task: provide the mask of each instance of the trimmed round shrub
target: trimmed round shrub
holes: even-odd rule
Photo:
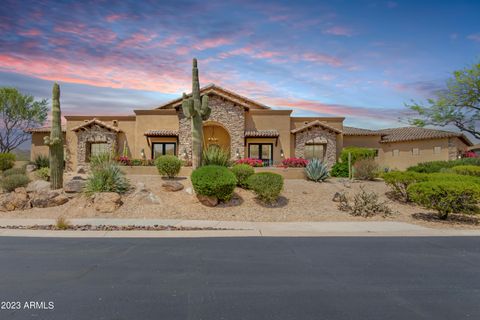
[[[439,161],[425,162],[408,168],[407,171],[413,171],[423,173],[430,173],[441,172],[442,169],[456,167],[454,166],[469,165],[480,166],[480,158],[464,158],[448,161]]]
[[[15,161],[15,155],[11,153],[0,153],[0,170],[3,171],[13,168]]]
[[[448,181],[432,180],[434,181],[421,182],[410,185],[407,189],[408,195],[412,201],[426,208],[433,209],[437,211],[441,219],[447,219],[450,213],[473,213],[478,212],[478,207],[477,205],[480,198],[480,185],[459,181]]]
[[[260,172],[262,173],[257,173],[249,177],[247,180],[248,187],[254,191],[257,196],[259,200],[269,204],[273,203],[277,200],[279,195],[283,188],[283,177],[279,174],[268,172]]]
[[[26,169],[23,167],[19,168],[14,168],[8,169],[3,172],[3,176],[6,177],[11,175],[20,174],[24,174],[26,173]]]
[[[50,177],[50,168],[46,167],[44,167],[35,171],[35,175],[40,179],[42,180],[49,181]]]
[[[247,179],[255,173],[254,168],[247,164],[237,164],[232,167],[231,170],[233,172],[237,179],[237,185],[243,188],[248,188],[247,181]]]
[[[472,176],[461,175],[453,173],[432,173],[430,174],[426,174],[427,178],[428,176],[428,181],[450,181],[467,182],[476,184],[480,184],[480,177]]]
[[[406,202],[410,201],[407,191],[407,188],[412,184],[419,182],[428,181],[428,175],[426,174],[414,172],[407,172],[393,171],[391,172],[385,173],[382,177],[387,185],[391,188],[395,195],[401,199]]]
[[[25,187],[30,181],[28,177],[24,174],[14,174],[3,178],[0,183],[2,189],[8,192],[14,191],[17,188],[21,187]]]
[[[191,177],[192,184],[194,189],[197,194],[207,196],[216,197],[222,201],[227,201],[231,199],[234,190],[237,183],[237,179],[234,174],[227,167],[213,165],[211,166],[204,166],[197,169],[192,172]]]
[[[476,176],[480,176],[480,166],[470,165],[460,165],[462,166],[458,166],[452,167],[452,171],[457,174],[463,175]]]
[[[173,178],[179,174],[182,165],[182,161],[175,156],[171,155],[163,155],[156,158],[155,163],[156,166],[161,176],[166,176],[169,178]]]

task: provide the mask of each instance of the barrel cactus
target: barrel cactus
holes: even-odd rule
[[[327,166],[321,161],[318,159],[314,159],[310,160],[305,168],[305,172],[307,176],[308,179],[317,182],[321,182],[325,180],[329,177],[329,174]]]
[[[188,98],[186,94],[183,94],[182,109],[185,116],[191,120],[192,138],[192,164],[193,168],[197,168],[201,165],[203,144],[203,122],[209,118],[211,110],[208,104],[208,95],[200,96],[200,88],[197,64],[197,61],[194,57],[193,61],[192,76],[192,96]]]
[[[52,115],[50,136],[43,137],[45,144],[49,146],[50,175],[50,185],[51,189],[59,189],[63,187],[64,156],[63,143],[63,135],[61,125],[60,95],[60,88],[58,84],[54,82],[52,96]]]

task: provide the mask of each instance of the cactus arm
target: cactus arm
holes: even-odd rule
[[[182,110],[184,114],[187,118],[191,118],[194,114],[193,101],[191,98],[187,98],[186,94],[184,93],[183,92],[182,109]]]
[[[211,113],[211,109],[208,104],[209,100],[209,96],[208,95],[204,95],[202,98],[201,110],[200,114],[202,118],[204,121],[208,119]]]

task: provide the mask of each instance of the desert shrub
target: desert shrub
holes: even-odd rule
[[[480,166],[480,158],[464,158],[448,161],[436,161],[420,163],[417,165],[408,168],[407,171],[413,171],[423,173],[435,173],[440,171],[445,168],[452,168],[456,166],[471,165],[476,166]]]
[[[452,167],[452,171],[457,174],[463,175],[476,176],[480,176],[480,166],[470,165],[460,165],[462,166],[458,166]]]
[[[359,147],[346,147],[341,150],[340,158],[341,162],[349,164],[348,163],[348,155],[350,152],[351,156],[351,160],[352,166],[356,161],[364,159],[370,159],[374,158],[376,154],[376,150],[375,149]]]
[[[348,163],[344,162],[337,162],[336,164],[332,166],[332,168],[330,172],[331,176],[336,177],[348,177],[349,173],[348,167]]]
[[[412,201],[428,209],[433,209],[437,211],[441,219],[447,219],[450,213],[473,213],[478,211],[478,207],[477,205],[480,198],[480,185],[461,181],[444,181],[439,180],[433,181],[421,182],[410,185],[407,190],[409,196]]]
[[[144,164],[143,160],[139,159],[133,159],[130,161],[130,165],[133,166],[140,166],[144,165]]]
[[[474,176],[469,176],[452,173],[443,173],[439,172],[441,173],[436,173],[426,174],[428,181],[450,181],[467,182],[476,184],[480,184],[480,177]]]
[[[237,179],[237,185],[243,188],[247,188],[248,187],[247,183],[247,179],[255,173],[254,168],[246,164],[237,164],[232,167],[231,170],[233,172]]]
[[[91,168],[91,172],[87,178],[85,189],[85,192],[89,195],[99,192],[114,192],[122,194],[128,191],[130,185],[128,180],[123,173],[117,163],[111,162],[106,162],[101,165],[97,164],[95,167]]]
[[[0,153],[0,170],[3,171],[13,168],[13,167],[15,163],[15,155],[11,153]]]
[[[305,173],[308,179],[317,182],[321,182],[326,180],[329,176],[328,170],[326,165],[321,161],[317,159],[313,159],[306,165],[305,169]]]
[[[191,175],[191,179],[193,187],[196,193],[200,195],[215,197],[222,201],[228,201],[232,197],[237,181],[234,173],[233,173],[227,168],[223,166],[213,166],[203,166],[193,171]]]
[[[49,157],[45,155],[37,155],[34,159],[33,163],[34,163],[37,169],[44,168],[44,167],[49,168],[50,163]]]
[[[55,225],[56,229],[61,230],[67,230],[72,227],[72,226],[69,220],[62,216],[61,216],[57,218],[56,221]]]
[[[1,184],[2,189],[8,192],[14,191],[17,188],[21,187],[25,187],[30,181],[28,177],[24,174],[14,174],[4,177],[0,182],[0,186]]]
[[[282,166],[285,167],[306,167],[309,162],[308,160],[301,158],[287,158],[282,160]]]
[[[25,167],[20,167],[22,168],[11,168],[4,171],[3,172],[2,174],[4,177],[17,174],[25,174],[26,172]]]
[[[202,159],[202,165],[215,165],[228,167],[230,165],[229,152],[215,145],[211,145],[209,146],[203,150]]]
[[[106,152],[105,153],[101,153],[97,155],[93,156],[90,157],[90,167],[93,171],[97,168],[101,168],[107,165],[112,164],[116,164],[114,157],[110,154],[110,153]]]
[[[235,164],[245,164],[249,165],[253,167],[263,167],[263,161],[259,159],[249,158],[244,158],[235,161]]]
[[[385,173],[382,177],[387,185],[391,188],[395,195],[403,201],[407,202],[410,201],[407,190],[408,186],[415,183],[419,182],[428,181],[428,175],[426,174],[414,172],[407,172],[393,171],[391,172]]]
[[[274,203],[278,198],[283,188],[283,177],[279,174],[268,172],[260,172],[262,173],[257,173],[249,177],[247,181],[248,187],[254,191],[257,196],[259,200],[268,204]]]
[[[356,161],[353,167],[354,167],[354,175],[356,179],[363,180],[373,180],[378,176],[379,172],[379,166],[377,162],[373,159],[371,158],[367,158],[365,159],[361,159]]]
[[[47,181],[49,181],[50,177],[50,169],[48,167],[44,167],[35,171],[35,175],[40,179]]]
[[[161,175],[166,176],[169,178],[173,178],[179,174],[182,165],[182,161],[175,156],[171,155],[164,155],[157,157],[155,161],[155,164],[160,174]]]
[[[356,216],[369,217],[379,215],[387,216],[393,213],[392,209],[388,206],[386,202],[381,202],[377,193],[373,192],[367,192],[362,186],[359,192],[354,195],[353,205],[350,204],[346,196],[340,198],[339,208],[340,210],[349,212],[351,215]]]

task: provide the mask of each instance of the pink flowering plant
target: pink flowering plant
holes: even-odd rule
[[[253,167],[263,167],[263,161],[259,159],[249,158],[244,158],[235,161],[235,164],[245,164],[249,165]]]
[[[297,168],[306,167],[309,161],[305,159],[301,158],[296,158],[292,157],[294,158],[287,158],[283,160],[282,161],[282,167],[293,167]]]
[[[471,151],[467,151],[462,154],[462,158],[476,158],[477,156],[477,154],[475,152]]]

